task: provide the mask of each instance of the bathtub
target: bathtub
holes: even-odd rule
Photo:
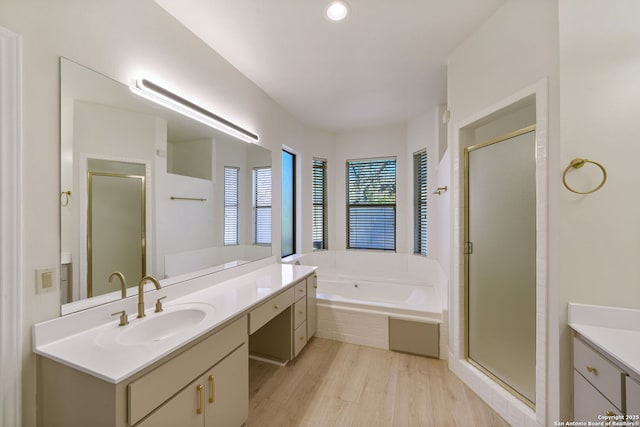
[[[367,312],[381,312],[406,317],[427,320],[442,321],[442,314],[441,299],[435,286],[397,283],[386,281],[378,281],[328,278],[324,279],[320,276],[318,282],[317,296],[318,304],[331,307],[352,309]]]
[[[437,286],[420,284],[400,283],[389,281],[358,280],[354,278],[324,278],[319,274],[317,293],[318,324],[316,336],[339,341],[387,349],[406,351],[438,358],[445,358],[448,352],[447,345],[446,311],[442,306]],[[415,343],[427,339],[425,346],[431,349],[427,353],[396,346],[398,328],[405,331],[411,330],[415,332],[402,332],[405,337],[399,339]],[[398,322],[404,322],[398,326],[393,326]]]
[[[415,334],[402,337],[406,341],[418,341],[432,335],[441,358],[446,358],[448,350],[447,278],[439,263],[434,260],[412,254],[392,253],[382,253],[374,251],[342,251],[324,250],[295,256],[285,262],[317,266],[318,285],[317,296],[318,322],[316,336],[329,339],[387,349],[395,349],[390,343],[396,335],[403,335],[402,330],[413,330]],[[435,330],[435,335],[425,329]]]

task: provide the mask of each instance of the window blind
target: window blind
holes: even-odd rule
[[[426,150],[421,150],[413,155],[414,163],[414,253],[427,256],[427,154]]]
[[[271,168],[254,168],[254,232],[255,230],[254,240],[256,244],[271,244],[272,198],[271,200],[272,179]]]
[[[312,242],[314,250],[328,249],[328,229],[327,206],[327,160],[319,159],[313,158],[312,179]]]
[[[239,168],[235,167],[224,167],[224,230],[223,235],[224,245],[239,245]]]
[[[396,241],[396,158],[360,160],[347,161],[347,249],[374,249],[395,251]]]

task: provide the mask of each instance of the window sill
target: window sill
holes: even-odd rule
[[[300,254],[296,253],[283,258],[281,258],[281,262],[284,263],[292,263],[304,257],[304,254]]]

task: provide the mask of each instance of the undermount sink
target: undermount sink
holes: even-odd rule
[[[156,343],[186,332],[198,326],[208,316],[215,312],[214,306],[202,303],[190,303],[166,307],[161,313],[150,312],[143,318],[139,319],[135,318],[131,320],[129,325],[110,329],[104,332],[98,341],[104,345],[115,343],[123,345],[136,345]]]

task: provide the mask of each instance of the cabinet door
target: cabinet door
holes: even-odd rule
[[[580,421],[584,422],[593,421],[591,422],[602,421],[597,417],[607,415],[620,415],[620,411],[610,402],[596,389],[575,370],[573,371],[574,381],[574,421]]]
[[[316,334],[317,327],[317,303],[316,296],[317,280],[317,276],[314,274],[306,279],[307,285],[307,339],[309,339]]]
[[[206,373],[204,379],[206,385],[205,404],[205,427],[217,426],[224,427],[239,427],[248,419],[248,398],[249,394],[248,363],[248,347],[245,343]]]
[[[626,381],[626,410],[628,415],[640,415],[640,383],[634,380],[627,376]]]
[[[202,376],[195,381],[191,383],[180,392],[157,409],[148,417],[138,424],[136,427],[202,427],[204,422],[205,391]]]

